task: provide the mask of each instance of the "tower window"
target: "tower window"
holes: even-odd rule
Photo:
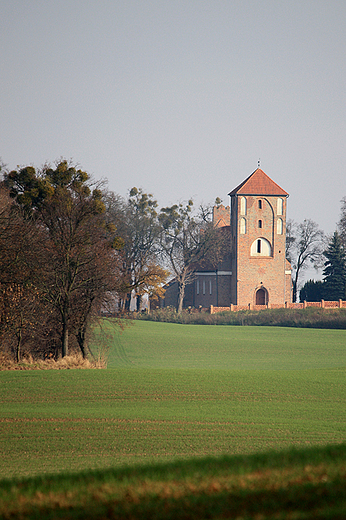
[[[253,257],[267,257],[271,256],[271,245],[269,241],[267,239],[263,238],[257,238],[252,244],[250,250],[250,255]]]
[[[240,221],[240,234],[246,234],[246,220],[245,218],[241,218]]]
[[[278,215],[282,215],[283,213],[283,199],[279,198],[277,201],[277,213]]]
[[[280,217],[277,221],[277,234],[283,234],[283,222],[281,218]]]
[[[246,215],[246,202],[247,202],[245,197],[241,197],[240,202],[240,214],[242,215]]]
[[[258,227],[261,228],[262,228],[262,220],[259,220],[258,223]]]
[[[258,204],[259,209],[262,209],[262,200],[260,200],[259,199]]]

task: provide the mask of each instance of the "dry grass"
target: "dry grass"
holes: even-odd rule
[[[81,354],[74,354],[55,360],[52,357],[45,360],[39,359],[34,359],[30,355],[23,359],[18,363],[8,356],[3,353],[0,353],[0,370],[52,370],[75,369],[101,369],[106,368],[107,364],[105,360],[100,358],[94,360],[84,359]]]
[[[199,520],[206,518],[217,520],[224,518],[258,520],[297,519],[306,520],[327,519],[340,520],[345,518],[346,495],[345,490],[345,445],[306,450],[279,452],[270,452],[258,456],[193,459],[170,464],[106,470],[97,472],[41,477],[33,479],[5,481],[0,481],[0,517],[6,519],[55,519],[62,518],[71,520],[100,518],[118,520],[140,518],[144,520],[172,520],[178,518],[189,520]]]

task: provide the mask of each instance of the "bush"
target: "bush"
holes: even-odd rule
[[[180,315],[172,308],[167,308],[154,310],[149,314],[134,314],[133,318],[151,321],[187,324],[203,324],[207,325],[268,326],[297,327],[346,329],[346,309],[342,308],[324,309],[311,307],[304,309],[268,309],[257,311],[246,310],[234,312],[228,311],[212,314],[208,312],[194,309],[184,310]]]

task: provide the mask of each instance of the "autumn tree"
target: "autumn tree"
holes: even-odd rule
[[[135,187],[130,190],[128,200],[124,200],[114,194],[109,194],[106,202],[108,219],[115,224],[122,242],[122,247],[120,253],[122,260],[122,281],[120,291],[123,295],[123,308],[129,310],[130,306],[131,296],[134,293],[137,301],[137,310],[140,309],[141,300],[144,294],[149,294],[155,286],[157,291],[167,277],[167,273],[160,265],[157,258],[159,231],[157,209],[158,205],[152,194],[147,194],[141,189]]]
[[[318,224],[310,219],[306,219],[301,223],[296,223],[292,220],[288,222],[288,232],[286,244],[286,256],[292,266],[293,274],[293,302],[296,302],[299,281],[301,273],[311,264],[316,269],[322,265],[324,245],[324,235],[323,231],[319,229]]]
[[[69,332],[78,329],[75,324],[79,300],[94,285],[97,278],[104,279],[103,261],[94,261],[99,251],[103,251],[106,259],[112,258],[111,237],[108,236],[104,217],[105,208],[102,199],[102,191],[92,184],[87,173],[62,160],[53,168],[46,165],[39,173],[32,167],[23,168],[8,173],[4,178],[11,194],[22,208],[28,219],[33,219],[37,227],[44,236],[45,241],[39,255],[40,265],[40,279],[37,283],[40,291],[59,317],[62,356],[69,354]],[[108,284],[99,284],[101,293],[108,291]]]
[[[160,241],[162,255],[172,272],[178,285],[177,313],[181,313],[184,299],[186,286],[192,282],[195,276],[194,271],[197,264],[201,266],[207,262],[216,267],[222,258],[227,247],[227,239],[226,234],[214,227],[212,222],[207,219],[208,212],[204,209],[197,215],[193,215],[193,201],[189,200],[185,205],[181,203],[168,207],[162,208],[158,218],[161,226]]]

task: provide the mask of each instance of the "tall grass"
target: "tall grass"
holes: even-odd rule
[[[134,467],[30,479],[0,482],[0,516],[5,520],[63,519],[68,520],[114,519],[171,520],[181,519],[200,520],[206,518],[217,520],[222,518],[255,520],[294,519],[308,520],[327,519],[344,520],[346,511],[346,445],[323,448],[293,450],[245,456],[200,459],[159,465]]]
[[[305,309],[266,309],[258,311],[250,310],[234,312],[228,311],[212,314],[205,312],[200,312],[184,310],[180,315],[172,308],[159,309],[154,310],[148,314],[143,313],[139,314],[134,313],[132,318],[141,320],[187,324],[223,325],[252,326],[270,326],[316,328],[346,329],[346,308],[325,309],[309,307]]]

